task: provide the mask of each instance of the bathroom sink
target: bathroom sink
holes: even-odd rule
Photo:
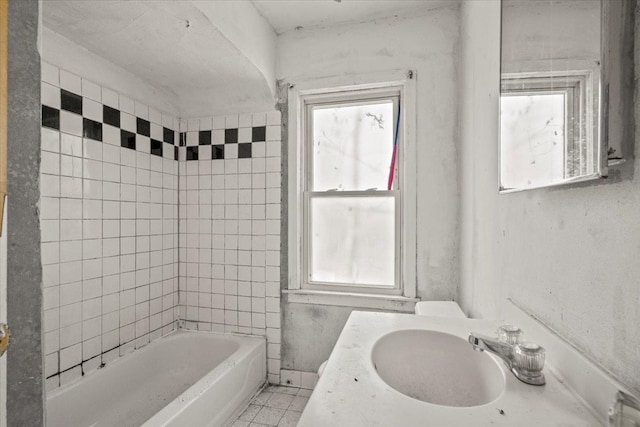
[[[438,405],[457,407],[466,407],[484,405],[497,399],[505,390],[505,376],[497,361],[485,352],[475,352],[466,340],[450,334],[428,330],[399,330],[383,336],[375,343],[372,352],[372,359],[376,372],[385,383],[397,391],[414,399]]]

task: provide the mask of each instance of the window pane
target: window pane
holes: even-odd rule
[[[374,188],[386,190],[392,153],[395,122],[393,115],[393,101],[387,100],[373,103],[357,105],[352,104],[340,106],[322,107],[317,106],[313,108],[313,180],[312,191],[343,190],[364,190]]]
[[[311,282],[341,283],[359,285],[373,285],[394,287],[395,281],[395,197],[317,197],[310,200],[311,218],[310,226],[311,254],[309,270]]]
[[[562,181],[566,175],[564,170],[566,126],[565,115],[565,94],[557,93],[526,95],[501,95],[501,157],[509,161],[501,161],[501,183],[504,188],[520,188]]]

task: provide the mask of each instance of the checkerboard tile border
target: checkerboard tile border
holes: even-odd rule
[[[171,128],[131,114],[108,105],[102,104],[78,94],[43,82],[49,95],[42,101],[42,126],[86,138],[103,142],[106,133],[112,134],[119,131],[119,143],[122,147],[149,154],[181,161],[256,158],[265,157],[264,145],[268,140],[279,140],[279,126],[268,126],[264,124],[228,127],[217,129],[204,125],[200,130],[189,130],[178,132]],[[203,119],[202,121],[211,123],[212,119]],[[256,145],[262,143],[260,147]]]
[[[199,130],[183,131],[179,133],[179,150],[178,159],[187,161],[196,160],[213,160],[236,159],[265,157],[265,149],[256,147],[256,143],[262,143],[263,146],[267,141],[268,125],[260,125],[240,127],[232,127],[221,129],[213,129],[207,128]]]
[[[119,133],[119,143],[121,147],[130,149],[161,157],[178,160],[178,140],[176,130],[145,118],[139,117],[65,89],[43,82],[43,91],[48,95],[42,99],[42,126],[65,133],[74,134],[81,137],[104,142],[105,133],[109,132],[110,137]]]

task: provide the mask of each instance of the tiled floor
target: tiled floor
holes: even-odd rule
[[[259,395],[254,398],[247,408],[230,427],[262,427],[266,426],[289,427],[295,427],[307,402],[312,390],[282,386],[274,386],[270,385],[263,390]]]

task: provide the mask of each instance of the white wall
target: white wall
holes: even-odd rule
[[[458,218],[457,143],[457,97],[458,1],[424,12],[422,16],[400,19],[390,19],[354,25],[342,25],[326,29],[291,31],[279,36],[277,50],[277,77],[293,84],[323,77],[404,69],[417,71],[417,193],[417,275],[419,296],[426,300],[453,299],[457,291]],[[283,368],[313,372],[328,355],[350,310],[325,306],[306,306],[289,303],[284,309]],[[310,335],[314,337],[314,343],[308,343]]]
[[[499,2],[465,1],[462,6],[461,103],[461,264],[460,302],[464,310],[473,317],[501,318],[505,298],[510,298],[581,349],[586,355],[611,372],[630,387],[640,390],[640,372],[637,359],[640,352],[640,290],[638,286],[640,247],[638,243],[640,236],[640,187],[638,166],[632,159],[626,166],[628,174],[613,170],[608,180],[595,183],[499,195],[497,191],[498,109]],[[619,175],[636,177],[618,179]]]
[[[176,105],[176,94],[168,89],[154,86],[126,70],[82,47],[70,40],[43,26],[41,39],[42,43],[41,55],[43,61],[89,79],[102,86],[117,92],[122,93],[135,100],[142,100],[151,107],[178,117],[178,113]]]

